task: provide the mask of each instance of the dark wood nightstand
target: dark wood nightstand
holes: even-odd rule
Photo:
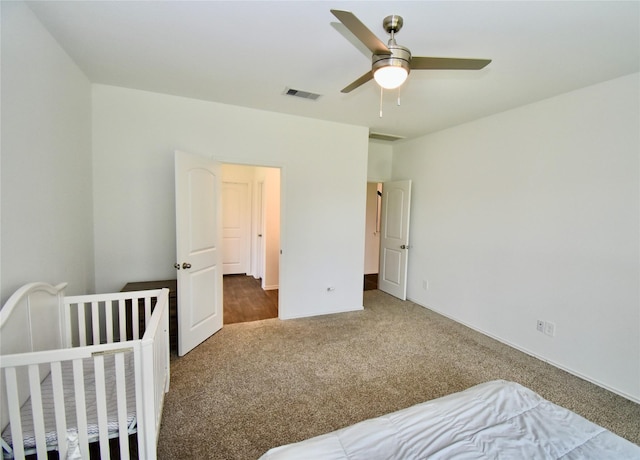
[[[178,325],[177,316],[177,280],[172,280],[149,281],[139,282],[131,282],[126,284],[121,290],[121,292],[144,290],[151,290],[165,288],[169,288],[169,326],[170,346],[171,350],[177,352]]]

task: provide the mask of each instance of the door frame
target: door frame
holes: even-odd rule
[[[286,236],[283,221],[285,206],[285,197],[284,197],[286,169],[283,165],[276,163],[267,163],[259,161],[254,162],[252,161],[243,162],[236,159],[227,159],[213,158],[223,165],[233,165],[254,168],[267,168],[279,170],[280,181],[279,190],[279,194],[280,214],[278,223],[280,235],[279,241],[278,262],[278,317],[281,318],[281,313],[286,306],[286,296],[283,296],[283,286],[286,286],[285,270],[282,268],[285,264],[281,248],[283,247]],[[255,257],[255,249],[257,246],[257,231],[262,231],[264,236],[264,227],[260,229],[260,224],[254,225],[255,221],[258,217],[254,211],[256,196],[256,190],[261,187],[262,197],[262,208],[261,213],[264,219],[266,202],[264,199],[264,181],[255,181],[251,183],[251,221],[250,226],[252,234],[250,238],[249,271],[254,276],[259,273],[262,280],[262,288],[265,289],[265,274],[266,270],[265,265],[267,261],[266,246],[263,240],[262,247],[262,253],[259,257]],[[259,270],[256,270],[256,264],[261,263]]]
[[[263,237],[265,228],[264,221],[265,210],[264,193],[264,181],[259,181],[256,185],[256,205],[255,210],[257,214],[251,234],[255,235],[256,242],[252,257],[253,262],[252,269],[254,277],[258,278],[262,280],[262,287],[264,290],[265,256],[265,246]]]
[[[364,269],[365,275],[378,274],[380,270],[379,263],[380,239],[381,202],[381,192],[383,181],[371,180],[366,181],[367,190],[365,232],[365,260]],[[375,222],[372,227],[369,224],[373,214],[370,214],[370,207],[373,207],[374,202],[370,202],[369,187],[375,185],[376,190],[375,201]],[[372,271],[374,263],[377,271]]]

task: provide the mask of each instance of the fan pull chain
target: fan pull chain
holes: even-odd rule
[[[399,87],[398,87],[397,104],[397,106],[400,106],[401,105],[400,101],[401,91],[402,86],[401,86]]]
[[[383,103],[383,89],[381,86],[380,91],[380,104],[379,113],[379,117],[382,118],[383,114],[383,109],[382,111]]]

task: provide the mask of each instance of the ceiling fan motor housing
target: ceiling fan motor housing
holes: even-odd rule
[[[383,27],[385,31],[392,35],[387,46],[391,54],[383,54],[379,55],[375,54],[372,57],[372,71],[375,75],[376,70],[383,67],[403,67],[409,74],[410,70],[411,52],[405,47],[396,44],[394,35],[403,27],[403,18],[398,15],[389,15],[383,19]]]
[[[386,55],[388,54],[378,55],[374,54],[372,57],[372,72],[375,73],[379,68],[391,66],[400,67],[404,68],[409,74],[410,70],[411,54],[408,48],[399,45],[390,43],[388,47],[392,54]]]

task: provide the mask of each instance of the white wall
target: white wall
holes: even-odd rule
[[[68,282],[67,293],[85,293],[94,291],[93,263],[91,145],[91,94],[89,81],[42,26],[23,2],[0,2],[2,20],[1,27],[1,109],[2,113],[1,202],[2,223],[1,242],[1,298],[2,304],[21,285],[31,281]]]
[[[639,402],[640,398],[640,358],[639,159],[640,145],[639,74],[634,74],[536,103],[407,142],[394,147],[393,177],[413,179],[413,191],[408,296],[413,300]],[[536,319],[556,323],[555,338],[536,332]],[[424,290],[422,280],[429,280],[429,290]]]
[[[369,140],[369,145],[367,171],[367,177],[370,182],[383,182],[391,179],[392,172],[393,150],[392,144],[390,142],[375,140]]]
[[[190,99],[101,85],[93,85],[94,210],[95,214],[96,281],[98,291],[120,289],[126,282],[174,277],[175,239],[173,151],[177,149],[214,158],[223,162],[281,167],[282,211],[281,241],[283,253],[280,260],[280,317],[285,318],[321,314],[362,308],[362,266],[364,254],[365,188],[367,169],[368,131],[364,128]],[[332,286],[336,289],[328,293],[327,286]]]

